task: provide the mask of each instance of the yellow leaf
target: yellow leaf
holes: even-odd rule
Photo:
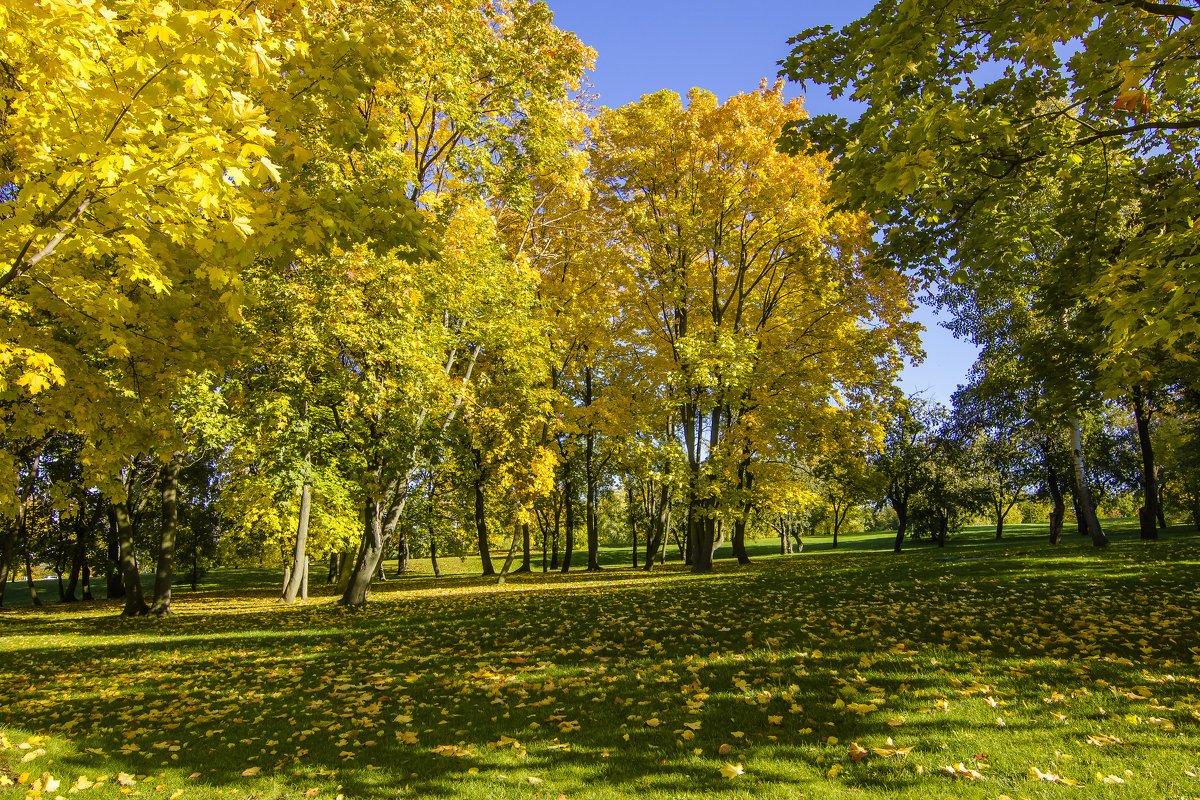
[[[741,764],[736,764],[736,765],[726,762],[720,770],[720,774],[727,779],[731,779],[744,774],[744,770]]]
[[[242,771],[241,776],[244,777],[251,777],[256,776],[261,772],[261,767],[255,766],[254,767],[250,767]]]

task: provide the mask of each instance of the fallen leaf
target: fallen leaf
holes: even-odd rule
[[[973,781],[985,779],[981,772],[967,767],[961,762],[952,766],[946,764],[940,768],[945,772],[955,777],[966,778]]]
[[[744,770],[742,764],[736,764],[736,765],[726,762],[720,770],[720,774],[727,779],[731,779],[744,774]]]

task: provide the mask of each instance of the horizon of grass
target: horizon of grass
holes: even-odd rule
[[[186,570],[176,570],[173,597],[192,592],[243,589],[270,594],[273,583],[282,592],[283,568],[217,566],[206,571],[193,590]],[[1048,545],[1048,528],[1045,522],[1029,523],[1006,523],[1002,540],[994,539],[994,524],[970,525],[949,536],[945,550],[1019,546],[1024,547]],[[805,556],[881,552],[893,552],[895,530],[842,532],[835,548],[830,535],[805,535],[802,552],[790,555]],[[482,562],[479,554],[438,556],[442,580],[482,575]],[[375,586],[398,580],[435,579],[430,558],[410,558],[406,573],[396,572],[397,563],[394,557],[384,560],[386,579]],[[6,589],[0,616],[9,610],[32,607],[25,577],[15,569]],[[631,546],[606,544],[599,547],[598,561],[602,569],[631,569],[632,562]],[[1137,519],[1109,518],[1101,521],[1107,535],[1114,541],[1140,538]],[[779,538],[748,539],[747,550],[752,559],[779,557]],[[34,583],[43,607],[59,604],[57,577],[35,578]],[[333,591],[327,580],[324,560],[311,562],[310,593],[320,595]],[[1090,539],[1075,532],[1073,523],[1066,526],[1060,548],[1092,548]],[[677,544],[668,541],[665,565],[656,560],[653,569],[683,563]],[[105,576],[96,574],[91,581],[95,600],[68,604],[105,602]],[[927,537],[904,542],[904,552],[940,549]],[[586,571],[586,548],[574,552],[571,573]],[[1191,525],[1175,524],[1160,532],[1160,541],[1193,529]],[[733,560],[731,545],[726,541],[714,556],[715,564]],[[542,555],[539,548],[531,554],[532,573],[543,574]],[[153,591],[154,572],[140,572],[145,592]],[[493,567],[499,572],[508,551],[492,551]],[[638,551],[638,569],[644,568],[644,541]],[[519,568],[521,559],[518,552],[511,569]]]

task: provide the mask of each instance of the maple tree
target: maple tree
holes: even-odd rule
[[[835,97],[845,93],[867,104],[862,116],[851,124],[831,116],[800,124],[784,138],[788,148],[829,150],[840,157],[834,169],[845,200],[853,209],[868,205],[886,226],[890,253],[937,274],[943,258],[955,252],[960,227],[1063,169],[1101,164],[1092,194],[1137,209],[1129,220],[1133,234],[1107,258],[1077,275],[1071,290],[1079,299],[1097,303],[1112,384],[1127,387],[1161,348],[1183,360],[1194,345],[1194,323],[1184,309],[1195,300],[1187,286],[1196,285],[1186,256],[1191,229],[1184,221],[1195,195],[1190,172],[1200,124],[1195,118],[1194,6],[1187,3],[1110,2],[1006,5],[1003,9],[953,2],[930,15],[917,0],[887,0],[839,31],[818,27],[800,33],[782,67],[791,79],[828,85]],[[1107,223],[1096,202],[1085,219]]]
[[[908,284],[899,274],[870,259],[865,218],[855,214],[826,214],[825,158],[784,156],[774,149],[784,123],[801,113],[799,103],[784,101],[780,85],[733,97],[721,106],[711,94],[693,90],[686,105],[675,94],[663,91],[599,117],[594,160],[602,201],[622,221],[617,235],[626,259],[624,316],[632,320],[640,372],[671,388],[665,393],[675,410],[673,436],[683,441],[688,470],[687,495],[688,550],[697,571],[709,571],[720,519],[729,512],[732,477],[746,490],[746,469],[783,446],[791,448],[796,430],[818,431],[838,424],[837,397],[862,401],[887,385],[909,340],[903,317],[908,307]],[[867,317],[878,322],[873,328],[861,324]]]

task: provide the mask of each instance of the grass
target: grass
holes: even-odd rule
[[[671,564],[648,575],[622,568],[591,574],[509,576],[505,584],[465,575],[436,580],[418,574],[381,584],[364,610],[343,610],[324,586],[307,605],[276,604],[278,575],[264,571],[213,572],[199,590],[176,593],[176,615],[162,621],[115,618],[116,600],[0,615],[0,784],[0,797],[67,796],[73,784],[82,800],[135,796],[168,800],[450,797],[485,798],[877,797],[886,798],[1196,797],[1200,792],[1199,539],[1180,527],[1147,544],[1128,526],[1114,526],[1114,545],[1099,552],[1074,537],[1051,549],[1037,526],[1015,526],[1005,541],[993,542],[987,529],[967,530],[944,550],[922,545],[899,556],[871,551],[890,546],[887,535],[848,536],[836,555],[813,539],[799,557],[758,557],[750,568],[719,560],[716,575],[696,577]],[[44,775],[62,783],[47,791]]]

